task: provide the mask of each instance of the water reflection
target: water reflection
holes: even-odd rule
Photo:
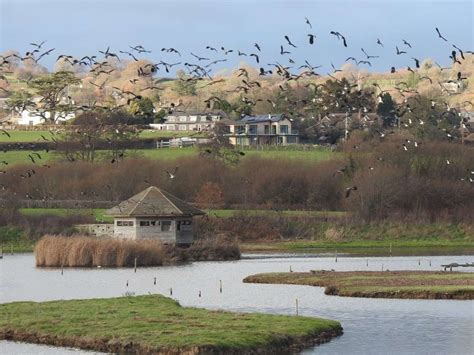
[[[263,312],[285,314],[295,314],[295,298],[299,300],[299,311],[301,315],[325,317],[341,321],[345,334],[340,338],[304,353],[349,353],[358,354],[395,352],[400,353],[434,353],[469,354],[474,347],[474,301],[365,299],[325,296],[322,288],[306,286],[245,284],[241,282],[245,276],[259,272],[288,271],[291,265],[292,271],[307,271],[313,269],[334,269],[338,271],[387,269],[394,270],[441,270],[440,265],[453,262],[461,263],[472,262],[471,256],[346,258],[339,256],[336,263],[334,257],[321,257],[246,259],[234,262],[210,262],[170,267],[138,269],[136,274],[133,269],[64,269],[64,276],[59,269],[38,269],[34,267],[33,255],[6,256],[0,263],[0,302],[27,300],[40,301],[58,299],[70,299],[120,296],[127,292],[138,294],[157,293],[169,295],[169,289],[173,288],[173,295],[182,305],[250,312]],[[23,352],[16,344],[0,341],[0,353]],[[223,285],[223,293],[219,292],[220,279]],[[158,284],[152,284],[155,276]],[[44,351],[48,354],[56,348]],[[203,297],[197,297],[200,290]]]

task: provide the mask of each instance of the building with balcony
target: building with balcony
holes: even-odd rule
[[[282,114],[270,115],[243,116],[240,120],[226,123],[226,134],[229,138],[229,142],[233,145],[242,146],[265,145],[286,145],[299,143],[299,136],[297,131],[292,128],[292,121]]]
[[[211,131],[214,129],[216,122],[218,122],[225,117],[225,112],[181,112],[177,111],[165,117],[165,122],[161,124],[155,124],[151,125],[153,128],[168,131]]]

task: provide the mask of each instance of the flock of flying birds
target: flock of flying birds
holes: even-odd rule
[[[262,45],[255,42],[250,53],[221,46],[206,46],[203,50],[204,54],[189,53],[196,61],[183,63],[179,60],[182,56],[181,51],[175,48],[162,48],[161,52],[177,57],[177,62],[166,62],[162,60],[156,63],[142,61],[139,56],[153,53],[140,45],[132,45],[126,50],[112,51],[109,46],[104,50],[99,51],[100,55],[85,56],[80,58],[65,54],[59,54],[55,60],[68,63],[74,67],[87,68],[94,79],[101,75],[110,76],[116,69],[111,60],[120,62],[125,59],[139,63],[135,77],[129,80],[133,87],[143,78],[150,84],[144,88],[127,90],[117,87],[112,87],[120,97],[126,99],[127,105],[136,100],[142,98],[142,92],[148,90],[162,90],[158,81],[152,78],[161,70],[169,74],[173,67],[182,66],[188,75],[180,79],[189,82],[203,82],[202,88],[226,81],[226,78],[213,78],[212,74],[216,64],[226,62],[229,56],[247,57],[253,61],[258,68],[259,77],[274,76],[280,81],[278,87],[284,97],[290,84],[306,78],[305,87],[314,89],[315,95],[320,88],[325,88],[325,83],[317,84],[307,81],[322,76],[315,71],[322,66],[313,66],[307,59],[301,66],[291,66],[297,63],[291,58],[291,51],[301,45],[285,34],[279,49],[280,60],[264,65],[261,61]],[[32,48],[23,55],[13,54],[0,56],[0,80],[8,80],[4,75],[12,60],[29,61],[38,62],[47,56],[53,55],[55,48],[45,49],[46,41],[39,43],[30,43]],[[241,101],[247,105],[253,106],[264,99],[254,99],[253,92],[263,86],[258,80],[251,80],[247,68],[240,68],[233,74],[240,78],[239,85],[229,92],[239,93]],[[367,113],[367,107],[352,107],[342,96],[350,92],[362,93],[362,89],[356,84],[346,85],[332,74],[342,71],[330,63],[335,72],[327,74],[329,78],[341,85],[341,97],[333,97],[339,112],[355,112],[362,109]],[[407,112],[417,113],[408,102],[408,98],[419,93],[414,89],[410,89],[408,83],[400,82],[393,88],[405,99],[397,108],[395,112],[400,121]],[[395,56],[406,56],[413,65],[406,68],[415,74],[420,68],[420,59],[410,56],[409,53],[413,46],[409,41],[403,39],[394,47]],[[452,130],[468,129],[469,121],[461,115],[462,111],[472,110],[474,105],[469,101],[465,101],[460,107],[454,108],[445,102],[445,113],[459,115],[459,125]],[[379,56],[367,52],[364,48],[359,48],[363,59],[358,59],[354,56],[349,56],[344,62],[353,62],[356,66],[363,65],[371,66],[373,60],[377,60]],[[453,43],[448,57],[453,64],[461,64],[472,51],[462,49]],[[308,30],[305,37],[305,45],[314,46],[319,36],[311,32],[313,28],[309,18],[304,18]],[[331,30],[329,34],[344,47],[349,47],[350,39],[339,31]],[[124,106],[106,107],[96,104],[88,106],[84,105],[75,108],[79,111],[102,109],[112,110]],[[203,101],[210,110],[223,99],[216,94]],[[183,108],[184,104],[181,100],[177,103],[170,103],[166,108],[170,113]],[[421,143],[407,140],[401,147],[405,151],[418,147]],[[35,165],[41,158],[39,152],[27,155]],[[450,80],[459,85],[467,78],[459,71],[455,80]],[[100,84],[93,80],[89,83],[101,90],[105,90],[107,79]],[[450,43],[437,27],[434,31],[440,41]],[[379,101],[385,92],[377,84],[373,84],[375,94],[377,89]],[[423,121],[415,122],[410,118],[402,124],[407,127],[415,124],[424,125]],[[302,103],[285,97],[289,107],[300,105]],[[35,169],[31,169],[20,177],[24,178],[31,177],[35,174]],[[352,192],[357,190],[356,185],[346,188],[346,199]],[[470,171],[468,177],[460,180],[473,182],[474,172]],[[166,172],[170,179],[175,179],[177,168],[172,172]],[[432,77],[425,75],[418,78],[433,83]],[[386,45],[377,37],[376,44],[382,48]],[[446,129],[445,133],[448,138],[455,139],[451,132]],[[442,91],[448,95],[452,94],[439,83]],[[379,131],[382,138],[391,132]],[[396,68],[392,66],[389,73],[396,73]],[[450,68],[444,68],[437,64],[441,72]],[[268,98],[267,101],[275,107],[275,103]],[[9,135],[8,131],[2,130],[1,134]],[[311,104],[310,101],[303,100],[303,104]],[[438,103],[432,101],[432,109]],[[320,123],[329,126],[335,123]],[[8,89],[0,89],[8,93]],[[290,64],[280,64],[284,61]],[[7,165],[6,161],[0,163]],[[452,164],[448,159],[447,164]]]

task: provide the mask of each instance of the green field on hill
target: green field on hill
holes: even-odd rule
[[[332,217],[343,217],[346,213],[342,211],[315,211],[293,210],[284,210],[280,211],[270,210],[248,210],[226,209],[213,209],[211,210],[207,210],[209,216],[220,218],[228,218],[236,215],[243,214],[253,216],[266,216],[279,215],[287,217],[296,216]],[[113,219],[105,214],[106,209],[76,209],[54,208],[21,208],[20,212],[25,215],[30,216],[39,216],[50,215],[59,216],[86,215],[93,216],[97,222],[112,222]]]
[[[339,157],[343,157],[343,153],[333,152],[326,150],[287,150],[283,149],[279,150],[255,150],[245,149],[243,159],[247,157],[259,157],[267,159],[285,159],[298,160],[310,163],[323,161]],[[196,147],[188,147],[186,148],[175,148],[147,149],[127,150],[125,153],[126,158],[144,158],[164,160],[175,160],[184,157],[197,156],[200,150]],[[37,164],[40,165],[57,160],[65,160],[65,156],[61,152],[51,151],[47,153],[44,151],[38,151],[42,158],[37,160],[31,151],[24,151],[16,150],[14,151],[0,152],[0,161],[4,161],[9,164],[3,166],[4,169],[16,164],[33,164],[28,155],[31,154],[35,159]],[[109,159],[109,151],[102,150],[97,152],[98,161]]]
[[[19,142],[24,143],[31,143],[52,141],[52,137],[57,140],[61,139],[62,133],[60,132],[54,132],[38,129],[40,130],[7,130],[10,137],[5,133],[0,134],[0,142],[5,143],[15,143]],[[187,137],[191,136],[196,137],[205,137],[208,136],[204,133],[197,134],[193,131],[179,131],[175,132],[171,131],[153,130],[144,130],[140,132],[138,137],[142,139],[155,138],[170,138]]]

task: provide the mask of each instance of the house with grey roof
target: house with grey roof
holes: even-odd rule
[[[242,146],[267,145],[286,145],[299,143],[299,134],[292,126],[292,120],[282,114],[259,115],[245,116],[238,121],[226,123],[227,129],[226,135],[229,137],[229,143],[233,145]]]
[[[203,112],[193,111],[175,111],[164,118],[164,123],[150,125],[156,129],[170,131],[212,131],[214,128],[216,123],[227,116],[224,111]]]
[[[107,210],[106,214],[114,218],[113,236],[117,238],[137,240],[140,239],[155,239],[167,244],[188,245],[192,244],[194,239],[193,232],[193,217],[206,214],[204,212],[194,207],[182,200],[165,191],[154,186],[150,187],[126,200],[111,209]]]

